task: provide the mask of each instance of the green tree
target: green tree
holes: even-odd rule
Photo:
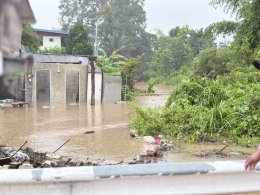
[[[65,46],[67,54],[78,55],[92,55],[93,51],[93,48],[89,42],[89,32],[88,30],[83,24],[78,22],[69,30],[69,34],[65,42]]]
[[[38,51],[41,44],[40,38],[39,38],[30,24],[24,24],[22,30],[22,44],[26,49],[29,52],[36,53]]]
[[[149,79],[149,75],[150,63],[152,61],[153,55],[153,48],[155,47],[157,40],[157,36],[154,34],[149,33],[145,33],[143,36],[143,38],[139,43],[140,45],[138,49],[140,49],[140,52],[138,53],[142,53],[142,57],[143,56],[140,62],[140,63],[137,64],[135,70],[135,76],[137,80],[140,80],[145,81]]]
[[[108,1],[109,0],[73,0],[75,1],[67,0],[60,0],[59,11],[60,9],[60,16],[59,20],[61,25],[62,25],[63,30],[64,30],[68,31],[75,23],[79,22],[91,29],[94,28],[95,24],[100,17],[101,11],[105,5]]]
[[[121,74],[122,78],[126,78],[127,76],[127,82],[130,90],[132,91],[134,86],[134,73],[136,65],[140,63],[141,59],[141,56],[137,56],[139,57],[131,58],[130,58],[124,61],[118,62],[121,66],[122,67],[121,70]]]
[[[213,79],[217,78],[217,76],[226,74],[230,72],[230,68],[232,67],[233,63],[232,63],[235,58],[236,54],[237,53],[233,50],[229,48],[222,48],[218,49],[213,47],[214,48],[209,48],[200,52],[200,54],[194,59],[192,63],[193,65],[194,73],[199,76],[206,76]]]
[[[119,63],[117,62],[126,60],[126,58],[124,56],[120,55],[116,52],[115,51],[109,56],[107,56],[107,55],[103,49],[100,49],[100,54],[97,59],[97,64],[104,72],[112,75],[119,76],[121,75],[121,68]]]
[[[207,34],[209,35],[205,36],[205,31],[203,28],[196,30],[192,29],[187,26],[183,26],[185,27],[176,27],[170,30],[169,35],[171,37],[173,37],[181,39],[192,49],[192,56],[193,58],[197,56],[201,50],[215,46],[215,37],[211,34]]]
[[[127,83],[129,87],[130,91],[131,90],[133,89],[134,81],[134,72],[136,65],[140,63],[141,59],[141,56],[140,56],[133,58],[127,58],[119,54],[115,51],[109,56],[106,55],[105,51],[101,49],[101,55],[98,56],[97,61],[97,65],[106,73],[108,73],[112,75],[122,76],[122,79],[125,79],[127,76]]]
[[[220,27],[218,33],[221,33],[221,29],[222,27],[222,32],[225,32],[226,29],[230,29],[234,31],[234,40],[232,44],[232,47],[238,50],[242,54],[243,54],[246,61],[249,61],[255,53],[259,51],[260,47],[259,45],[260,39],[260,11],[259,13],[260,7],[260,0],[212,0],[211,3],[215,6],[220,6],[224,7],[225,11],[229,12],[237,17],[238,21],[237,24],[230,22],[224,22],[220,25],[214,25]]]
[[[172,37],[177,37],[180,32],[180,27],[178,26],[173,28],[169,31],[169,36]]]
[[[153,53],[153,57],[150,64],[148,70],[144,72],[150,77],[156,77],[159,73],[164,76],[169,76],[174,72],[179,70],[183,66],[189,66],[194,58],[203,50],[215,46],[214,40],[214,36],[209,36],[205,37],[204,34],[205,33],[203,29],[195,30],[192,29],[187,26],[183,27],[176,27],[170,30],[169,36],[165,35],[160,32],[157,33],[158,39],[155,45]]]
[[[113,51],[119,51],[117,52],[127,57],[131,57],[142,54],[142,43],[145,38],[145,28],[146,16],[145,12],[143,8],[144,4],[144,0],[113,0],[115,1],[110,1],[104,7],[102,11],[102,17],[103,21],[100,26],[101,42],[102,46],[109,56]]]
[[[83,0],[79,1],[61,0],[60,3],[60,21],[63,29],[68,29],[69,27],[77,22],[81,22],[85,26],[89,27],[91,33],[95,34],[94,27],[96,22],[98,21],[98,34],[101,40],[101,46],[108,55],[110,55],[115,51],[124,56],[128,57],[133,57],[139,55],[141,55],[151,49],[149,37],[145,30],[146,15],[144,9],[144,0],[97,0]]]
[[[190,45],[189,44],[189,39],[190,37],[186,35],[188,34],[184,30],[180,30],[177,36],[172,37],[164,35],[159,35],[153,54],[153,58],[150,67],[154,72],[149,71],[151,75],[149,76],[153,76],[153,74],[157,74],[158,70],[162,75],[168,75],[173,72],[177,70],[182,66],[185,65],[189,65],[192,59],[192,49]]]

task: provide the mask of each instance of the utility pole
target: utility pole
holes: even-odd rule
[[[94,66],[95,62],[95,57],[91,57],[90,59],[91,69],[91,105],[95,105],[95,64]]]
[[[91,66],[91,105],[95,105],[95,62],[97,58],[98,54],[98,44],[99,46],[97,37],[98,35],[98,22],[96,22],[95,27],[95,41],[93,51],[93,55],[90,60]]]

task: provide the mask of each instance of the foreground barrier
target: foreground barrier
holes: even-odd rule
[[[0,194],[6,194],[10,195],[17,194],[36,195],[45,194],[52,195],[56,194],[69,195],[77,195],[81,194],[96,195],[101,195],[105,194],[112,195],[146,195],[150,194],[159,195],[163,195],[201,194],[243,194],[251,192],[260,192],[260,175],[258,171],[248,172],[244,171],[244,161],[218,161],[220,162],[196,163],[156,164],[142,165],[122,165],[112,166],[63,168],[28,169],[20,170],[0,170]]]

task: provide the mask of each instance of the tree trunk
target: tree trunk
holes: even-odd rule
[[[95,68],[94,63],[96,62],[92,61],[91,62],[91,105],[95,105]]]

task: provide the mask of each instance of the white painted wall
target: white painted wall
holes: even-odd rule
[[[46,48],[57,47],[61,48],[61,37],[49,36],[43,36],[43,44],[42,48]],[[50,39],[53,39],[53,42],[50,41]]]
[[[95,73],[95,101],[100,102],[101,102],[102,86],[102,74],[100,73]],[[88,73],[88,81],[87,96],[87,102],[90,102],[91,100],[91,73]]]
[[[3,73],[3,56],[1,50],[0,53],[0,77]]]

